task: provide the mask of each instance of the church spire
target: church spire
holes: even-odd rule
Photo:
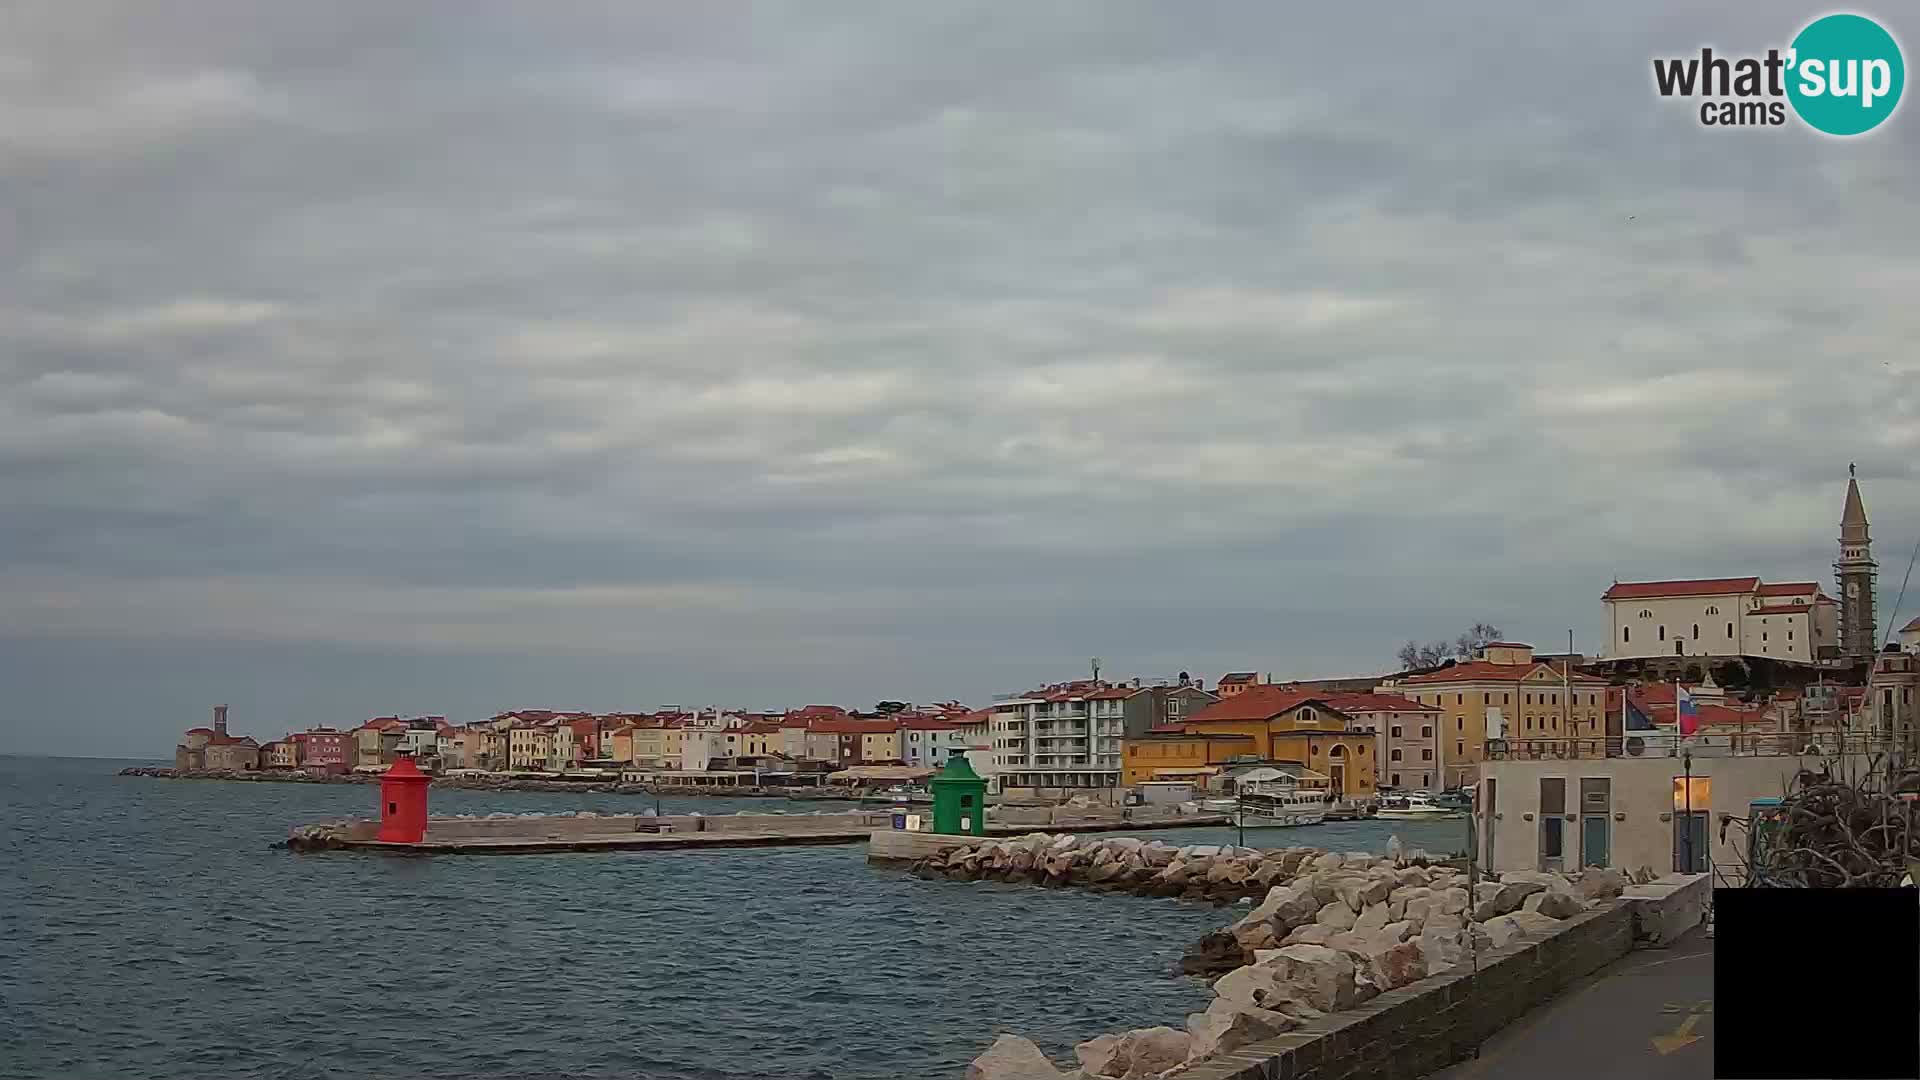
[[[1850,473],[1841,523],[1841,543],[1865,544],[1870,542],[1869,525],[1857,483],[1850,464]]]
[[[1857,661],[1871,659],[1877,650],[1877,628],[1875,596],[1877,565],[1872,557],[1870,531],[1854,468],[1851,464],[1839,536],[1840,556],[1834,565],[1839,592],[1838,641],[1840,655]]]

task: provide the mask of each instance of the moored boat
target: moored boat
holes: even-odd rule
[[[1244,786],[1233,809],[1234,825],[1242,828],[1265,827],[1289,827],[1318,824],[1325,820],[1327,809],[1325,792],[1309,789],[1303,790],[1292,784],[1256,783]]]
[[[1397,796],[1381,802],[1373,814],[1376,818],[1394,820],[1445,820],[1465,817],[1467,812],[1438,803],[1432,796],[1422,792],[1414,792],[1401,796]]]

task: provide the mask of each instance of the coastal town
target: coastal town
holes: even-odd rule
[[[850,790],[914,792],[953,758],[963,758],[995,802],[1190,803],[1277,787],[1361,812],[1444,817],[1477,790],[1535,827],[1488,828],[1487,845],[1517,862],[1638,868],[1674,861],[1676,870],[1738,860],[1710,820],[1779,793],[1779,759],[1881,750],[1912,741],[1920,619],[1910,622],[1880,648],[1870,530],[1858,482],[1849,478],[1842,506],[1834,598],[1817,581],[1767,581],[1755,576],[1610,583],[1600,595],[1609,642],[1593,655],[1538,650],[1482,623],[1453,643],[1402,647],[1404,669],[1365,678],[1279,679],[1265,672],[1111,678],[1093,660],[1089,675],[1001,696],[989,704],[882,702],[869,709],[817,704],[776,711],[666,706],[647,712],[594,713],[520,708],[462,724],[441,716],[380,716],[346,728],[318,727],[262,742],[230,730],[227,706],[216,706],[211,725],[189,729],[175,752],[175,776],[373,777],[404,756],[433,776],[564,784],[601,782],[707,794]]]

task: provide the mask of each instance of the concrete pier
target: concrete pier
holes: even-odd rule
[[[881,851],[893,851],[898,844],[929,843],[918,839],[937,835],[893,829],[890,811],[860,811],[844,813],[789,815],[525,815],[479,818],[431,818],[421,842],[391,843],[377,840],[378,823],[366,820],[299,827],[287,842],[295,850],[358,850],[412,854],[525,854],[576,851],[657,851],[713,848],[848,844],[876,841]],[[1220,825],[1227,820],[1219,815],[1165,814],[1138,815],[1138,821],[1115,812],[1077,811],[1046,827],[1055,832],[1135,831]],[[1018,836],[1035,830],[1027,822],[988,824],[988,836]],[[881,861],[918,857],[930,851],[908,856],[869,855]],[[964,843],[968,837],[942,838]]]

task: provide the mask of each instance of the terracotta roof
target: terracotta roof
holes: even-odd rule
[[[896,723],[890,720],[865,720],[825,718],[814,721],[810,726],[809,731],[825,734],[881,734],[892,733],[898,730]]]
[[[1087,700],[1123,700],[1148,690],[1143,687],[1114,687],[1082,695]]]
[[[1410,676],[1401,682],[1412,685],[1439,685],[1468,682],[1518,682],[1538,670],[1547,670],[1556,681],[1560,678],[1560,669],[1545,663],[1501,664],[1476,660],[1422,675]],[[1588,686],[1605,684],[1606,680],[1574,671],[1570,676],[1571,683]]]
[[[1324,699],[1323,695],[1310,691],[1281,686],[1255,685],[1240,693],[1209,705],[1188,717],[1188,721],[1266,720],[1307,701]]]
[[[936,731],[957,730],[959,725],[949,721],[935,717],[925,716],[917,716],[901,720],[900,728],[908,730]]]
[[[778,734],[781,730],[781,724],[764,721],[757,721],[748,724],[741,729],[744,733],[765,735],[770,734]]]
[[[1820,586],[1815,582],[1793,582],[1791,583],[1767,583],[1759,585],[1756,591],[1760,596],[1799,596],[1819,592]]]
[[[1218,681],[1219,684],[1230,684],[1246,682],[1254,682],[1257,678],[1257,672],[1231,672],[1221,676]]]
[[[1423,712],[1436,713],[1441,711],[1436,707],[1416,702],[1399,695],[1370,693],[1366,694],[1332,694],[1323,699],[1329,707],[1346,713],[1367,712]]]
[[[993,711],[989,708],[984,708],[967,712],[957,720],[958,723],[972,725],[989,722]]]
[[[1603,594],[1603,600],[1642,599],[1703,595],[1718,595],[1753,592],[1760,584],[1758,577],[1742,577],[1715,579],[1693,579],[1647,582],[1617,582]]]

